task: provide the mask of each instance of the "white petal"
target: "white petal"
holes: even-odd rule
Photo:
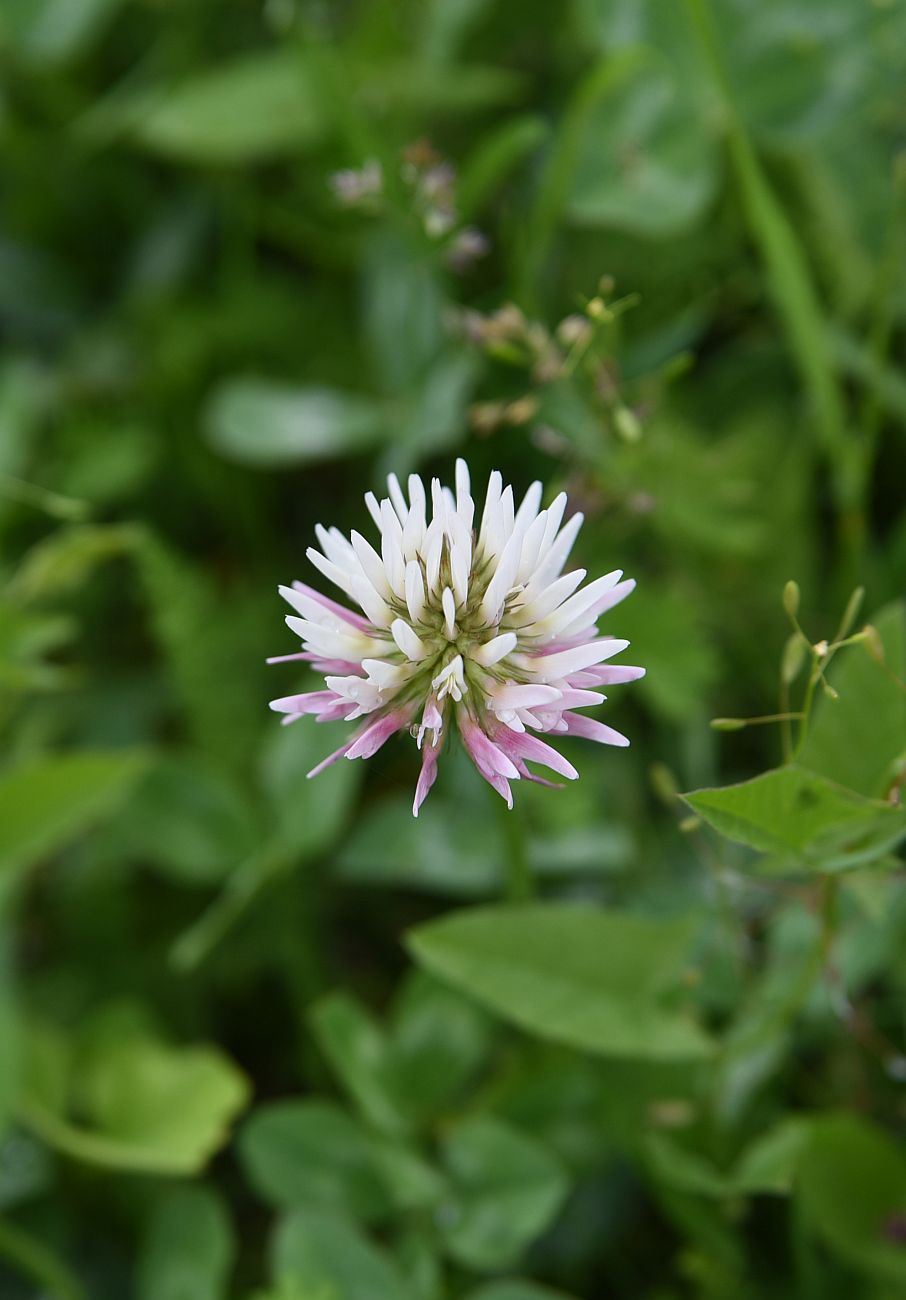
[[[393,593],[382,558],[378,554],[371,545],[361,534],[354,530],[351,534],[352,547],[366,577],[379,595],[385,599],[390,599]]]
[[[365,503],[370,515],[378,529],[381,529],[381,510],[380,505],[374,493],[370,491],[365,494]]]
[[[425,602],[425,593],[420,564],[413,560],[407,564],[405,574],[405,597],[408,611],[413,622],[420,622],[424,614]]]
[[[397,618],[391,625],[391,633],[397,645],[405,656],[412,662],[419,662],[427,656],[428,651],[422,640],[403,619]]]
[[[614,638],[600,640],[577,646],[532,660],[533,669],[541,680],[561,679],[605,660],[622,651],[629,645],[629,641]]]
[[[548,585],[538,586],[533,582],[525,589],[521,606],[517,604],[511,612],[512,621],[518,626],[531,630],[531,625],[544,618],[563,603],[579,586],[586,576],[586,570],[578,569],[556,579]]]
[[[427,530],[425,538],[425,579],[428,591],[435,592],[438,584],[445,535],[441,521],[435,518]]]
[[[524,497],[515,518],[515,524],[523,529],[523,533],[532,524],[537,516],[543,490],[541,482],[537,480],[531,484]]]
[[[496,522],[499,509],[499,503],[502,490],[502,477],[499,471],[494,470],[489,477],[485,501],[479,533],[479,547],[482,551],[486,551],[486,542],[488,534],[492,527],[496,527]]]
[[[480,646],[477,650],[473,651],[471,656],[476,662],[485,667],[493,666],[514,650],[517,644],[517,636],[510,631],[497,636]]]
[[[538,576],[549,580],[557,576],[561,571],[568,557],[576,536],[584,520],[584,516],[579,512],[571,517],[545,555],[543,552],[540,558]]]
[[[408,680],[411,670],[408,666],[390,664],[386,660],[367,658],[362,661],[362,666],[368,674],[368,679],[373,682],[381,689],[395,689]]]
[[[387,483],[391,501],[399,519],[401,525],[405,524],[408,513],[403,493],[396,474],[392,473],[388,475]]]
[[[466,530],[471,530],[474,518],[475,508],[471,493],[470,477],[467,464],[462,458],[458,458],[455,467],[456,499],[456,511]]]
[[[494,710],[525,709],[540,705],[553,704],[561,698],[561,692],[555,687],[538,683],[523,684],[510,682],[503,684],[489,692],[489,700]]]
[[[445,621],[445,629],[448,639],[452,641],[456,635],[455,613],[456,613],[455,601],[452,590],[448,587],[445,587],[442,594],[442,605]]]
[[[532,635],[544,636],[565,633],[565,629],[589,610],[599,598],[616,585],[622,575],[622,570],[616,570],[611,573],[595,580],[586,587],[578,591],[542,620],[537,620]]]

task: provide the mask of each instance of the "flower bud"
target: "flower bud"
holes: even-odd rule
[[[783,605],[785,610],[789,617],[795,618],[798,612],[800,601],[800,590],[798,584],[793,580],[789,580],[785,585],[783,591]]]

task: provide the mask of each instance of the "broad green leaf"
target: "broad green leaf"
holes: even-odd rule
[[[437,1214],[445,1250],[453,1259],[475,1270],[501,1269],[515,1262],[553,1220],[562,1205],[568,1186],[565,1173],[558,1160],[541,1143],[503,1122],[489,1117],[467,1120],[451,1132],[443,1145],[443,1158],[453,1186],[449,1200],[442,1204]]]
[[[884,647],[884,666],[875,661],[862,644],[843,649],[828,669],[828,680],[838,693],[839,699],[818,698],[799,761],[805,767],[866,796],[880,798],[886,794],[896,760],[906,756],[906,691],[892,679],[906,677],[906,609],[900,600],[884,608],[873,621]]]
[[[894,1138],[856,1115],[824,1115],[811,1121],[808,1141],[800,1161],[796,1192],[803,1213],[830,1251],[853,1265],[902,1285],[906,1280],[906,1255],[901,1244],[906,1200],[906,1162],[901,1145]]]
[[[454,350],[441,353],[429,367],[401,413],[393,444],[382,459],[399,470],[407,457],[421,459],[454,446],[462,439],[463,430],[467,423],[467,408],[476,382],[478,367],[476,357],[468,352]]]
[[[145,96],[141,106],[134,106],[133,134],[138,141],[162,155],[187,162],[222,164],[245,164],[305,150],[320,139],[326,126],[310,67],[293,51],[279,49],[250,55],[199,73],[182,83]]]
[[[709,1052],[709,1039],[687,1016],[664,1007],[662,993],[679,988],[678,972],[696,928],[688,919],[670,920],[571,905],[533,904],[479,908],[449,915],[409,932],[407,946],[420,964],[533,1035],[600,1054],[661,1059],[693,1057]]]
[[[61,849],[115,809],[126,799],[147,763],[147,755],[131,750],[100,752],[83,751],[40,758],[14,768],[0,771],[0,875],[25,867]]]
[[[273,1242],[271,1270],[276,1280],[285,1279],[300,1286],[306,1298],[323,1292],[331,1300],[416,1300],[389,1257],[343,1218],[320,1211],[296,1209],[280,1220]]]
[[[377,401],[334,389],[294,386],[273,380],[240,377],[224,381],[211,395],[203,419],[206,436],[212,447],[231,460],[266,469],[341,457],[374,445],[386,435],[386,413]]]
[[[252,806],[240,784],[196,756],[186,755],[163,760],[153,766],[134,794],[126,814],[118,818],[111,828],[112,850],[134,861],[148,861],[173,879],[191,884],[218,882],[254,851],[262,833]]]
[[[434,791],[416,820],[412,817],[410,800],[384,799],[363,810],[338,854],[337,869],[341,879],[373,885],[394,885],[457,897],[488,896],[500,886],[500,859],[503,847],[497,824],[479,811],[475,817],[463,818],[456,802]]]
[[[676,1139],[664,1133],[653,1132],[645,1136],[643,1147],[648,1169],[657,1184],[674,1190],[699,1196],[720,1197],[727,1195],[729,1190],[729,1182],[725,1175],[700,1153],[682,1144]]]
[[[645,1138],[644,1149],[649,1168],[658,1182],[670,1188],[700,1196],[723,1199],[736,1195],[786,1195],[791,1191],[800,1160],[809,1135],[809,1121],[803,1117],[790,1117],[781,1121],[750,1144],[729,1171],[719,1169],[701,1153],[665,1133],[652,1132]]]
[[[412,1178],[402,1187],[398,1175],[412,1174],[412,1158],[396,1143],[386,1147],[335,1104],[315,1101],[275,1102],[256,1111],[244,1127],[240,1136],[240,1155],[252,1186],[267,1201],[280,1207],[309,1206],[316,1209],[335,1210],[366,1221],[384,1216],[390,1209],[412,1202]],[[429,1174],[422,1180],[435,1195]]]
[[[30,1034],[19,1111],[24,1122],[50,1145],[75,1159],[112,1168],[159,1174],[189,1175],[200,1171],[226,1138],[230,1124],[247,1102],[249,1084],[231,1060],[213,1047],[199,1046],[175,1048],[136,1034],[112,1035],[95,1044],[68,1044],[57,1031],[33,1024]],[[76,1125],[69,1117],[73,1107],[92,1124]]]
[[[749,781],[725,787],[697,790],[683,796],[690,807],[724,836],[762,852],[775,854],[798,867],[825,871],[857,865],[877,857],[897,843],[906,832],[906,810],[856,794],[799,767],[792,765],[762,774]]]
[[[443,318],[445,302],[436,264],[423,247],[390,230],[382,229],[369,241],[362,271],[362,324],[375,375],[384,392],[407,397],[440,351],[445,337]]]
[[[227,1284],[236,1249],[232,1228],[227,1210],[220,1196],[205,1186],[190,1186],[169,1191],[157,1202],[147,1221],[138,1265],[137,1300],[223,1300],[227,1293]]]
[[[311,1009],[310,1024],[319,1044],[350,1096],[365,1118],[376,1127],[392,1135],[406,1130],[410,1124],[401,1104],[397,1065],[386,1036],[365,1008],[351,995],[337,992],[322,999]]]
[[[280,727],[275,720],[261,756],[261,780],[272,814],[272,831],[276,839],[291,852],[296,860],[312,857],[327,848],[348,824],[350,811],[362,778],[364,765],[361,761],[341,759],[316,777],[308,780],[307,773],[344,742],[345,734],[342,728],[319,726],[308,718],[287,727]]]
[[[615,81],[609,94],[603,95],[588,120],[568,210],[573,221],[585,225],[619,226],[649,237],[666,237],[698,220],[715,193],[718,175],[715,145],[682,78],[667,62],[662,65],[646,60],[627,68],[627,75]]]
[[[428,1116],[452,1102],[463,1090],[486,1058],[492,1044],[493,1030],[490,1018],[472,1002],[423,972],[415,971],[406,980],[396,1006],[391,1032],[391,1040],[399,1088],[409,1112],[421,1116]]]

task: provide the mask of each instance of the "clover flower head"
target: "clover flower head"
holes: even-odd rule
[[[371,492],[364,499],[380,536],[377,548],[356,530],[348,538],[335,529],[315,528],[321,550],[308,548],[310,561],[357,609],[347,608],[300,581],[279,590],[295,612],[285,620],[302,641],[302,651],[269,661],[306,660],[325,678],[324,689],[273,700],[271,707],[289,723],[310,714],[320,722],[363,719],[353,737],[308,774],[312,777],[339,758],[370,758],[396,731],[409,730],[422,755],[413,809],[415,816],[435,780],[438,758],[450,727],[455,724],[479,773],[512,806],[511,782],[522,778],[549,784],[527,768],[534,762],[569,780],[579,776],[574,766],[541,735],[577,736],[612,745],[629,745],[624,735],[578,711],[603,703],[601,688],[641,677],[645,669],[607,663],[629,643],[597,632],[597,620],[636,586],[617,570],[584,585],[586,570],[563,571],[583,518],[578,512],[564,523],[567,501],[564,492],[542,510],[542,485],[535,481],[518,506],[496,470],[490,475],[483,511],[477,521],[467,465],[457,460],[454,491],[433,480],[429,496],[419,475],[409,475],[406,495],[395,475],[388,476],[389,497],[379,501]]]

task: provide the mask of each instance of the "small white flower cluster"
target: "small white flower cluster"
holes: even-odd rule
[[[389,496],[379,502],[371,492],[364,498],[380,537],[378,550],[355,530],[348,539],[336,529],[316,528],[320,549],[307,550],[312,564],[362,611],[354,613],[301,583],[279,589],[296,612],[285,620],[302,641],[301,653],[283,658],[309,660],[325,677],[325,690],[287,697],[271,703],[289,721],[310,713],[322,721],[367,717],[365,727],[315,771],[340,757],[370,757],[393,732],[409,727],[423,753],[414,809],[416,813],[434,780],[438,756],[452,715],[478,771],[512,804],[510,780],[540,780],[525,765],[534,761],[571,780],[579,774],[561,754],[539,738],[539,732],[576,735],[611,744],[629,744],[618,732],[575,711],[604,702],[600,687],[639,678],[644,669],[605,663],[629,645],[625,640],[597,635],[596,620],[626,596],[636,585],[617,570],[584,586],[585,569],[562,573],[583,518],[577,513],[564,523],[567,499],[562,493],[544,510],[541,483],[533,483],[518,507],[497,471],[490,475],[483,512],[477,528],[467,466],[458,460],[454,491],[433,480],[429,498],[419,475],[408,477],[408,499],[394,474],[388,478]]]

